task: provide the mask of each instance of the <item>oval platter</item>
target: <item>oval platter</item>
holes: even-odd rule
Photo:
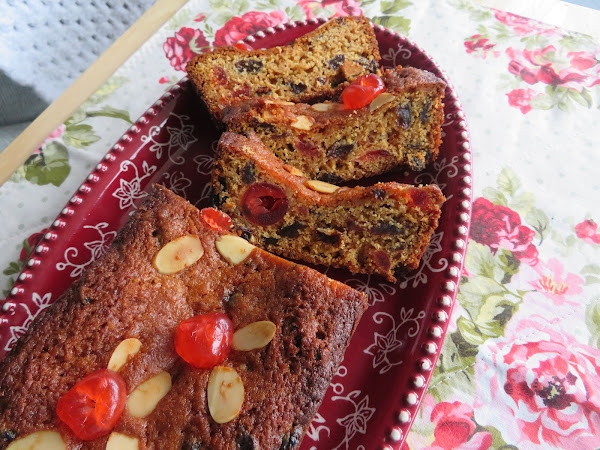
[[[346,271],[317,267],[322,272],[366,293],[370,306],[364,315],[322,404],[301,445],[301,449],[399,449],[404,441],[417,412],[437,361],[457,293],[469,231],[472,185],[470,140],[462,108],[451,83],[427,53],[412,42],[380,26],[374,26],[384,66],[412,66],[430,71],[447,82],[443,142],[438,159],[424,172],[414,173],[399,171],[376,178],[375,182],[391,180],[416,184],[438,184],[446,197],[439,225],[418,269],[394,285],[375,277],[354,275]],[[185,77],[150,107],[107,153],[78,189],[47,231],[0,309],[0,358],[4,356],[40,312],[54,302],[69,285],[100,255],[145,196],[152,183],[161,183],[198,207],[209,205],[211,192],[209,184],[214,148],[220,135],[202,109],[190,83]],[[245,39],[254,48],[264,48],[285,44],[322,24],[324,19],[286,24],[260,32]]]

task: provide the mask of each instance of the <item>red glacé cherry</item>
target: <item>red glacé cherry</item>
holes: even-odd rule
[[[175,348],[178,355],[191,365],[197,368],[211,368],[224,361],[227,357],[230,351],[233,337],[233,325],[231,321],[225,314],[218,312],[214,312],[192,317],[181,322],[175,333]]]
[[[280,187],[267,183],[255,183],[248,188],[241,199],[241,209],[243,214],[248,220],[257,225],[266,226],[274,224],[280,221],[285,215],[289,206],[289,202],[285,193]]]
[[[365,106],[371,103],[371,101],[381,93],[385,92],[386,88],[382,79],[377,74],[368,74],[360,77],[353,81],[350,85],[346,87],[342,93],[342,100],[346,108],[351,109],[357,109]]]
[[[203,221],[212,228],[219,231],[228,231],[233,225],[231,218],[226,214],[213,208],[205,208],[200,211],[200,216]]]
[[[116,372],[106,369],[100,369],[87,376],[77,383],[64,395],[57,402],[57,413],[59,417],[73,432],[79,438],[83,440],[92,440],[107,434],[112,430],[123,412],[126,402],[126,386],[122,377]]]
[[[235,48],[246,51],[250,51],[254,50],[250,45],[244,42],[239,42],[233,45]]]

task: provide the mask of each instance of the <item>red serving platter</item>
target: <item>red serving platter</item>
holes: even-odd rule
[[[404,65],[429,70],[447,82],[443,139],[439,157],[426,171],[418,173],[399,171],[375,179],[379,181],[393,180],[415,184],[438,184],[446,197],[440,223],[418,269],[394,285],[373,276],[354,275],[346,271],[317,267],[320,271],[368,294],[370,307],[364,315],[325,398],[302,443],[301,449],[400,448],[410,428],[435,366],[454,304],[464,260],[471,212],[471,155],[468,130],[458,98],[444,73],[424,50],[394,32],[374,26],[384,66]],[[55,220],[0,309],[0,357],[4,356],[40,312],[52,304],[71,283],[100,255],[145,196],[153,183],[161,183],[199,207],[208,206],[211,192],[209,183],[214,147],[220,135],[202,109],[188,80],[184,78],[149,108],[109,151],[90,174]],[[323,19],[286,24],[257,33],[245,40],[254,48],[265,48],[287,43],[320,25]]]

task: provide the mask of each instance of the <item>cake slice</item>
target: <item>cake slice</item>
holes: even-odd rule
[[[224,108],[241,100],[255,97],[274,98],[296,102],[308,102],[333,96],[343,88],[347,81],[351,81],[361,75],[377,71],[380,58],[377,41],[369,20],[363,17],[342,17],[333,19],[296,40],[289,45],[251,51],[242,50],[232,46],[217,48],[212,52],[199,55],[189,62],[186,69],[189,77],[214,118],[220,119]]]
[[[223,119],[229,131],[240,133],[254,132],[281,160],[302,170],[308,177],[335,183],[384,173],[399,165],[407,165],[413,170],[421,171],[437,157],[441,140],[441,127],[444,118],[443,103],[445,83],[430,72],[408,67],[383,70],[382,78],[387,90],[378,96],[368,105],[358,109],[346,109],[342,103],[329,102],[310,105],[260,99],[248,100],[225,109]]]
[[[369,187],[340,188],[332,184],[308,179],[295,167],[283,164],[262,143],[256,135],[245,136],[228,132],[223,134],[219,142],[213,173],[215,199],[220,208],[230,216],[246,238],[268,250],[286,257],[311,263],[346,268],[353,272],[378,274],[393,282],[398,271],[417,268],[420,260],[437,225],[444,196],[436,185],[417,187],[392,182],[375,184]]]
[[[289,262],[255,247],[229,232],[230,219],[212,208],[200,211],[168,190],[157,186],[115,239],[109,249],[52,306],[43,312],[0,365],[0,447],[27,448],[35,440],[39,448],[154,449],[264,449],[297,448],[327,389],[367,303],[364,295],[305,266]],[[77,405],[72,395],[82,395],[84,384],[92,393],[105,392],[105,384],[94,381],[121,378],[124,388],[114,381],[114,392],[127,396],[123,411],[103,435],[84,440],[78,436],[88,427],[95,433],[99,406],[83,423],[76,407],[86,408],[95,403],[90,400]],[[208,368],[196,368],[197,360],[188,363],[180,348],[194,351],[197,347],[186,344],[185,325],[190,318],[217,318],[223,323],[230,321],[230,329],[215,327],[214,340],[225,359]],[[207,353],[199,352],[199,357],[207,363]]]

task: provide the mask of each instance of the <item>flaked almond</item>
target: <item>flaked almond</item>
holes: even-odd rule
[[[223,258],[232,264],[236,265],[247,259],[255,247],[243,238],[233,235],[223,235],[216,240],[215,243],[216,248]]]
[[[288,164],[284,164],[283,166],[286,171],[295,176],[304,176],[304,174],[302,171],[295,167]]]
[[[186,235],[178,238],[168,243],[160,249],[153,259],[153,265],[158,272],[162,274],[173,274],[181,271],[198,261],[204,255],[204,250],[201,242],[197,235]]]
[[[293,121],[290,125],[296,129],[305,130],[307,131],[311,129],[313,124],[314,124],[314,119],[311,117],[303,115],[298,115]]]
[[[239,375],[233,368],[222,366],[215,366],[212,371],[209,378],[207,388],[207,397],[209,412],[214,421],[218,423],[225,423],[231,421],[239,415],[244,399],[244,385]]]
[[[384,92],[380,94],[371,102],[369,107],[370,111],[370,112],[374,112],[382,106],[394,100],[395,96],[393,94]]]
[[[160,400],[168,393],[171,388],[171,375],[167,372],[163,371],[138,386],[129,396],[127,400],[127,409],[133,417],[142,418],[148,416],[155,408]]]
[[[269,122],[276,118],[276,115],[271,112],[270,110],[266,109],[262,114],[262,118],[267,122]]]
[[[311,104],[311,108],[316,111],[320,112],[337,111],[343,109],[343,104],[337,103],[317,103],[312,105]]]
[[[14,441],[8,445],[7,450],[37,450],[41,449],[48,450],[66,450],[66,445],[59,432],[45,430],[47,431],[37,431]]]
[[[131,358],[140,350],[141,346],[141,342],[136,338],[128,338],[119,343],[119,344],[115,349],[112,354],[107,367],[110,370],[117,372],[125,365],[127,361]]]
[[[110,435],[106,445],[106,450],[139,450],[139,439],[134,437],[129,436],[121,433],[116,432],[112,432]]]
[[[246,351],[262,348],[271,342],[276,332],[276,325],[270,321],[256,321],[236,331],[233,336],[232,346],[235,350]]]
[[[286,101],[274,99],[274,100],[267,99],[263,101],[265,104],[269,104],[284,105],[292,106],[295,104],[292,102]]]
[[[330,194],[336,192],[339,188],[339,187],[329,183],[317,180],[307,180],[305,183],[306,186],[315,191],[321,193]]]

